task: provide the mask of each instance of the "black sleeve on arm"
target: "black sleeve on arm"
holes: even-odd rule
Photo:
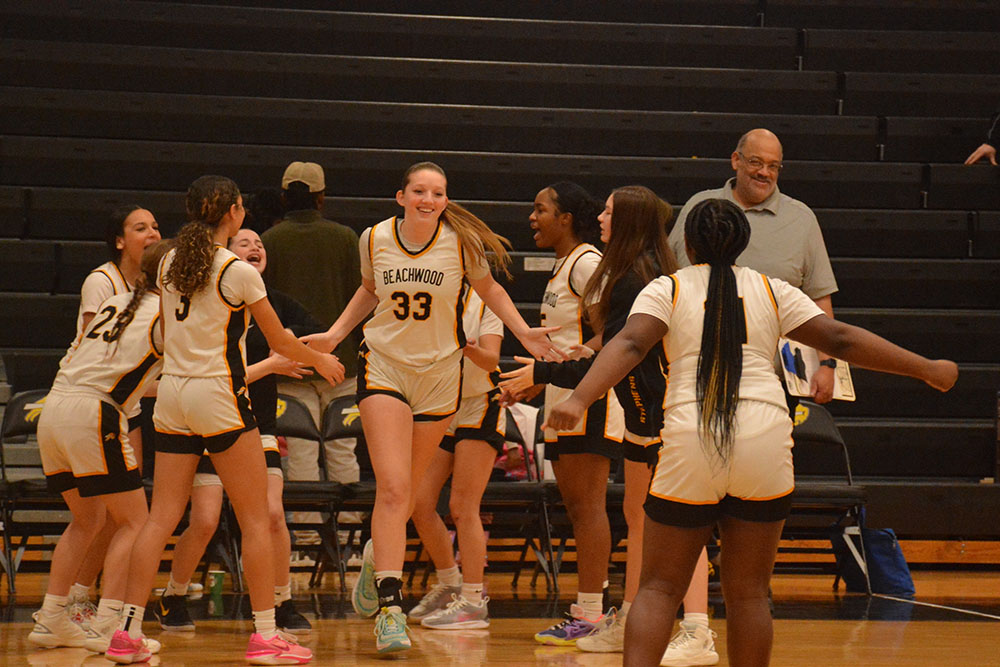
[[[568,361],[559,363],[555,362],[542,362],[536,361],[534,365],[533,378],[535,384],[550,384],[561,387],[571,389],[575,388],[585,375],[591,366],[593,357],[586,359]]]
[[[321,332],[325,330],[309,313],[300,303],[291,297],[279,291],[271,289],[268,293],[269,300],[283,326],[292,330],[294,335],[299,336]]]

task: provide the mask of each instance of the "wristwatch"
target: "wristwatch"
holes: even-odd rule
[[[829,367],[830,368],[837,368],[837,363],[836,359],[830,358],[819,361],[819,366]]]

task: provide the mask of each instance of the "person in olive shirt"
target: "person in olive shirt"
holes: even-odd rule
[[[262,235],[268,261],[264,276],[268,285],[287,294],[302,304],[325,329],[334,323],[360,284],[360,265],[357,234],[349,227],[323,218],[321,212],[324,203],[325,179],[322,167],[315,163],[295,161],[288,165],[282,179],[282,196],[286,210],[285,218]],[[279,382],[278,391],[298,398],[306,404],[319,426],[327,403],[338,397],[354,393],[359,339],[352,333],[334,351],[345,366],[345,381],[335,386],[311,380]],[[343,483],[359,481],[359,473],[354,438],[325,441],[325,453],[328,479]],[[287,474],[289,480],[319,480],[317,442],[287,437],[289,456]],[[296,520],[309,521],[318,517],[296,517]]]

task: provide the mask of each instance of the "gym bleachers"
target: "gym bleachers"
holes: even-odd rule
[[[956,358],[962,371],[954,391],[944,396],[912,380],[854,370],[858,401],[831,405],[851,452],[855,474],[875,485],[869,508],[905,528],[907,515],[884,515],[877,484],[972,482],[998,477],[994,421],[1000,377],[1000,295],[1000,168],[960,164],[982,140],[1000,88],[1000,5],[988,0],[636,0],[625,5],[581,0],[411,4],[396,0],[341,0],[333,12],[324,0],[203,0],[153,1],[0,0],[0,351],[13,389],[46,386],[74,331],[78,286],[89,270],[106,259],[102,239],[105,216],[114,205],[134,202],[152,209],[166,235],[183,223],[185,188],[201,172],[227,173],[248,193],[277,185],[286,163],[299,159],[322,163],[329,183],[325,214],[358,230],[398,211],[392,197],[404,166],[425,158],[440,162],[449,173],[449,193],[511,240],[514,250],[512,291],[522,313],[534,323],[552,254],[535,248],[527,221],[535,193],[549,182],[569,178],[603,198],[614,186],[647,184],[678,209],[694,191],[718,187],[732,174],[729,156],[738,136],[752,127],[769,127],[782,139],[786,155],[779,188],[813,208],[821,224],[841,290],[833,298],[836,314],[927,355]],[[926,493],[917,485],[911,498],[915,514]],[[509,359],[519,345],[508,336],[502,350]]]

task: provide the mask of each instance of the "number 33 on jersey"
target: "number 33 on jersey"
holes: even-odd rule
[[[370,349],[402,366],[421,369],[449,357],[466,344],[462,324],[462,286],[468,267],[457,234],[447,225],[440,222],[429,242],[422,247],[414,249],[406,247],[399,233],[399,219],[390,218],[370,228],[361,238],[366,240],[378,304],[372,317],[364,327],[365,341]],[[473,278],[484,276],[488,268],[481,266],[469,271]]]

